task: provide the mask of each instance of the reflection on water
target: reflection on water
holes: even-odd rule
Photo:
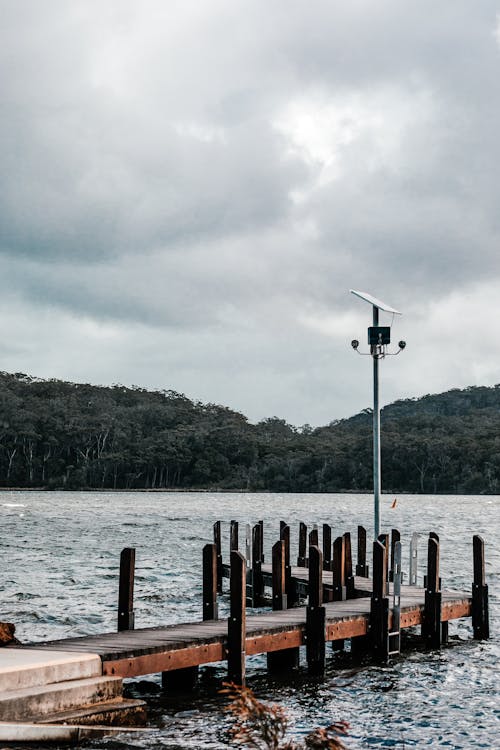
[[[41,493],[5,492],[0,494],[3,560],[3,574],[0,582],[3,620],[15,622],[20,640],[39,640],[114,630],[116,621],[117,575],[120,549],[129,545],[137,548],[136,626],[143,627],[195,619],[201,616],[201,549],[211,538],[213,521],[224,520],[224,554],[229,547],[228,522],[233,518],[244,522],[264,519],[266,556],[278,534],[280,518],[292,524],[292,560],[296,555],[298,521],[333,524],[335,536],[350,529],[355,543],[357,523],[372,527],[371,497],[355,495],[164,493]],[[403,542],[404,569],[408,568],[408,544],[413,531],[422,533],[420,581],[423,575],[425,538],[431,529],[441,536],[441,572],[444,586],[469,590],[472,578],[472,534],[481,533],[486,543],[492,639],[486,643],[471,642],[470,619],[450,625],[450,645],[439,652],[423,652],[409,646],[402,658],[386,666],[352,664],[349,655],[329,653],[325,680],[312,680],[301,670],[292,681],[278,683],[267,677],[262,655],[248,659],[248,682],[260,698],[281,702],[289,711],[291,732],[301,737],[315,726],[346,718],[350,723],[349,748],[384,747],[409,748],[417,746],[459,748],[496,748],[500,714],[497,664],[500,651],[496,625],[499,608],[499,497],[402,496],[396,508],[391,509],[392,497],[383,496],[382,528],[400,528]],[[202,668],[199,689],[188,700],[162,695],[158,676],[129,682],[129,693],[149,699],[151,723],[160,728],[157,734],[134,739],[104,740],[85,746],[99,748],[224,748],[227,722],[217,690],[225,671],[220,667]],[[227,615],[227,601],[220,602],[220,618]]]

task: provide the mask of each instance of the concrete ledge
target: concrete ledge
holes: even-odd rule
[[[74,680],[100,676],[102,672],[102,665],[100,657],[96,654],[80,653],[73,653],[61,651],[48,652],[44,650],[17,648],[1,648],[0,653],[0,692],[3,692]]]
[[[144,733],[152,730],[141,728],[125,728],[98,726],[60,725],[39,724],[33,723],[0,722],[0,742],[28,742],[32,743],[51,742],[71,742],[75,743],[88,738],[96,738],[125,733]]]
[[[53,713],[74,708],[80,708],[121,697],[122,691],[122,678],[106,677],[94,677],[81,680],[75,680],[5,692],[0,693],[0,721],[27,721]]]

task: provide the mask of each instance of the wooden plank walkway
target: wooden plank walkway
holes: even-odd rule
[[[227,659],[227,620],[208,620],[159,627],[145,628],[31,644],[30,648],[98,654],[103,662],[103,674],[129,677],[186,668]],[[306,607],[296,607],[285,610],[248,614],[246,618],[246,655],[265,653],[298,647],[305,644]],[[367,635],[369,629],[371,580],[355,577],[356,590],[367,592],[365,597],[325,604],[326,624],[326,641],[333,641]],[[401,593],[401,629],[422,624],[426,591],[422,587],[403,586]],[[471,615],[472,597],[466,592],[442,591],[442,622]],[[296,568],[293,572],[302,575],[307,580],[308,569]],[[331,580],[331,572],[326,571],[322,577]],[[392,603],[392,585],[390,594]]]

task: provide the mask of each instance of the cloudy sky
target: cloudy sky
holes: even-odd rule
[[[178,390],[197,400],[221,403],[244,412],[253,421],[275,414],[295,424],[323,424],[371,405],[371,363],[352,352],[350,339],[365,340],[372,310],[347,292],[351,286],[371,293],[404,312],[393,327],[393,339],[407,339],[406,352],[382,363],[382,402],[470,385],[500,383],[500,2],[460,0],[140,0],[0,0],[0,146],[0,369],[45,377]]]

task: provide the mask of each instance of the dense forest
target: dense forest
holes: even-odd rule
[[[34,378],[21,374],[0,373],[0,487],[145,489],[180,488],[207,488],[307,492],[368,491],[372,488],[371,410],[367,409],[349,419],[335,421],[321,428],[295,427],[275,417],[251,425],[243,415],[222,406],[195,402],[174,391],[153,392],[116,385],[105,387]],[[442,493],[500,493],[500,385],[493,387],[475,387],[395,402],[382,410],[382,466],[383,490],[393,492]]]

